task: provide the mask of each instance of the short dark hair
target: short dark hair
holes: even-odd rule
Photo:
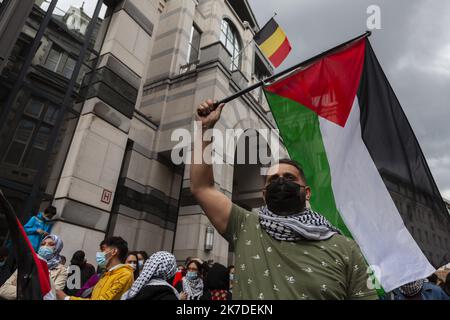
[[[307,182],[303,168],[300,165],[297,161],[285,158],[286,159],[283,159],[279,160],[277,164],[285,164],[290,165],[296,168],[302,180],[306,183],[308,183]]]
[[[118,256],[119,260],[123,263],[126,259],[128,252],[128,244],[123,238],[119,237],[116,237],[112,236],[114,237],[109,237],[104,240],[104,245],[115,248],[119,251]]]
[[[85,259],[85,252],[81,250],[77,250],[73,255],[70,263],[73,265],[82,265],[84,263]]]
[[[57,212],[56,208],[54,206],[51,206],[47,207],[44,211],[44,213],[48,213],[53,216],[55,216]]]

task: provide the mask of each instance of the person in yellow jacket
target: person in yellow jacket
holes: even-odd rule
[[[128,252],[128,247],[127,242],[120,237],[110,237],[105,240],[102,252],[98,252],[96,256],[97,263],[101,267],[105,267],[106,271],[93,289],[92,294],[90,298],[83,298],[68,296],[63,291],[57,291],[57,296],[58,300],[120,300],[121,296],[130,289],[134,281],[133,270],[131,266],[123,264]]]

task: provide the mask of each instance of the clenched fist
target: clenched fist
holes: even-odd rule
[[[215,103],[213,100],[209,99],[200,104],[197,109],[196,116],[196,120],[202,122],[202,129],[210,129],[214,127],[214,126],[220,118],[222,110],[225,105],[226,104],[222,104],[217,107],[216,108]]]

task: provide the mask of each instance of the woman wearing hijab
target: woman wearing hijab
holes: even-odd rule
[[[210,268],[209,268],[205,283],[207,290],[205,294],[202,298],[202,300],[231,300],[231,295],[229,291],[230,280],[228,268],[220,264],[216,263]]]
[[[57,235],[47,235],[42,241],[38,251],[38,256],[47,262],[53,293],[56,290],[63,290],[65,287],[68,275],[66,267],[61,264],[61,260],[60,253],[63,247],[63,242]],[[0,289],[0,297],[4,299],[11,300],[17,299],[17,270],[5,283]]]
[[[180,293],[180,300],[200,300],[204,293],[204,287],[202,275],[203,273],[203,266],[197,259],[193,259],[187,263],[186,268],[187,271],[186,276],[183,277],[182,281],[177,284],[177,289]]]
[[[153,254],[145,263],[142,272],[129,291],[124,294],[121,300],[179,300],[179,295],[176,289],[170,284],[177,270],[176,260],[174,256],[170,253],[164,251]]]
[[[38,251],[38,255],[47,262],[48,267],[50,274],[50,278],[52,281],[56,290],[63,290],[65,287],[68,275],[67,269],[61,262],[61,258],[60,254],[63,248],[63,243],[60,237],[53,235],[49,235],[44,238]]]

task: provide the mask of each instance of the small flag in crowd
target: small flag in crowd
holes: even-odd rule
[[[0,209],[5,214],[13,250],[16,254],[17,272],[18,272],[17,281],[17,296],[18,300],[54,300],[55,298],[51,288],[49,273],[47,262],[39,258],[35,252],[26,234],[11,205],[0,190]]]
[[[285,33],[282,29],[273,18],[255,35],[254,39],[264,54],[270,61],[275,67],[280,66],[287,57],[292,49],[291,45]]]
[[[409,203],[426,207],[425,212],[450,234],[450,217],[412,129],[371,47],[367,38],[357,41],[320,59],[303,69],[266,87],[265,93],[285,144],[291,157],[300,163],[305,170],[306,178],[313,191],[311,205],[314,210],[321,213],[348,236],[353,237],[360,247],[369,264],[379,268],[378,279],[385,290],[390,291],[412,281],[429,277],[435,270],[431,262],[438,252],[436,247],[428,245],[417,233],[411,232],[406,227],[412,223],[412,209]]]

